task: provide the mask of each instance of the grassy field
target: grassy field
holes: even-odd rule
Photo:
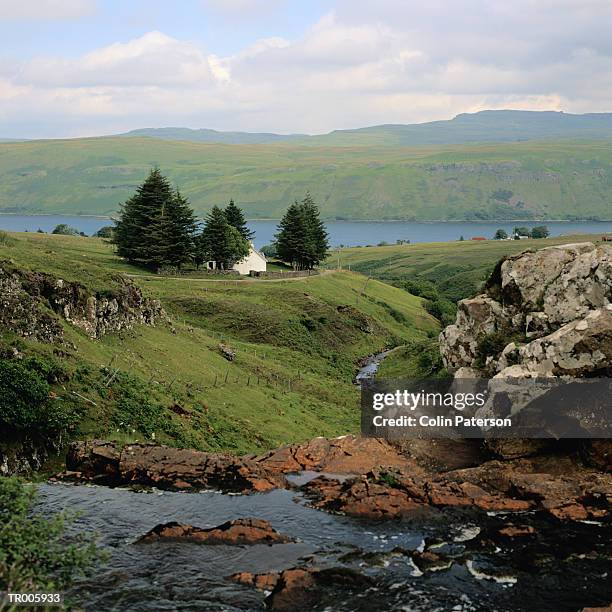
[[[200,215],[214,204],[225,204],[232,196],[251,218],[279,218],[290,203],[310,189],[325,218],[368,219],[442,220],[611,218],[612,172],[611,140],[526,142],[483,144],[403,146],[301,146],[285,144],[235,145],[160,140],[153,138],[104,137],[83,139],[38,141],[0,144],[0,212],[112,215],[156,164],[185,192]]]
[[[390,281],[403,280],[425,280],[433,284],[441,294],[451,300],[455,301],[471,295],[478,291],[498,260],[505,256],[519,253],[528,249],[538,249],[558,244],[586,241],[598,241],[601,235],[575,235],[536,240],[518,241],[498,241],[494,240],[412,244],[397,246],[347,248],[340,250],[340,259],[341,267]],[[331,268],[337,265],[338,255],[334,253],[326,264]]]
[[[352,382],[358,359],[381,349],[423,339],[438,332],[438,323],[422,308],[422,300],[389,285],[353,272],[336,272],[298,280],[274,281],[171,279],[147,275],[115,258],[111,246],[99,239],[32,234],[10,234],[0,241],[0,260],[9,260],[18,268],[49,272],[68,281],[79,281],[95,292],[115,287],[120,281],[119,273],[129,273],[147,296],[159,298],[173,322],[155,327],[139,326],[129,332],[107,335],[95,342],[64,321],[67,344],[59,348],[17,338],[6,329],[0,333],[0,350],[4,352],[16,347],[26,355],[39,355],[55,361],[69,374],[63,382],[53,387],[59,397],[75,401],[72,391],[89,400],[78,400],[81,419],[73,437],[100,436],[123,440],[148,439],[200,448],[251,452],[320,435],[336,435],[359,430],[359,391]],[[221,341],[236,350],[235,361],[227,361],[218,350]],[[121,373],[106,387],[107,374],[118,368]]]

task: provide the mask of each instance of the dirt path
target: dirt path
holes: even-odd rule
[[[136,279],[176,280],[179,281],[202,282],[211,283],[209,282],[226,283],[260,283],[267,282],[272,283],[277,282],[306,281],[311,279],[330,275],[335,273],[336,269],[325,269],[314,275],[309,276],[285,278],[263,279],[247,277],[238,279],[211,279],[185,276],[181,277],[169,277],[157,275],[143,275],[126,273],[125,276]]]

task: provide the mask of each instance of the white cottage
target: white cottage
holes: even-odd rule
[[[267,261],[265,256],[254,247],[253,243],[250,243],[250,248],[248,256],[235,264],[232,269],[237,271],[242,275],[248,275],[251,271],[262,272],[266,272],[267,266]]]

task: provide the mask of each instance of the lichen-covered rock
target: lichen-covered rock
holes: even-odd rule
[[[105,334],[131,328],[136,324],[154,325],[158,319],[166,317],[160,301],[144,297],[138,287],[124,277],[118,277],[119,288],[108,292],[93,293],[79,283],[66,281],[48,274],[17,269],[9,262],[1,262],[0,267],[0,323],[23,336],[50,343],[60,342],[63,337],[63,330],[58,317],[83,330],[94,340]]]
[[[518,349],[517,358],[519,363],[501,370],[497,377],[531,377],[566,376],[583,377],[596,374],[608,377],[612,372],[612,305],[608,304],[605,308],[591,311],[586,317],[568,323],[547,336],[534,340]]]
[[[562,375],[584,376],[610,367],[612,347],[610,310],[612,302],[612,246],[587,242],[550,247],[536,251],[529,251],[501,261],[486,284],[486,294],[459,302],[456,322],[440,333],[440,349],[445,365],[452,373],[465,372],[464,368],[484,368],[488,375],[500,373],[505,376],[539,375],[543,376]],[[487,337],[495,339],[487,344]]]
[[[449,370],[454,371],[462,367],[472,367],[476,364],[478,343],[483,336],[500,331],[507,323],[501,304],[485,295],[459,301],[456,323],[445,328],[440,335],[440,350],[446,366]]]

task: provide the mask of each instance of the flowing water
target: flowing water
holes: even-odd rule
[[[492,536],[509,520],[506,516],[434,511],[412,522],[375,522],[333,515],[312,509],[298,491],[278,490],[263,494],[231,495],[216,493],[135,492],[127,489],[58,484],[39,485],[39,509],[46,514],[67,509],[81,512],[71,529],[102,534],[100,543],[110,551],[110,558],[88,578],[80,581],[68,595],[85,610],[221,610],[226,611],[265,610],[264,593],[228,581],[226,576],[239,571],[263,572],[280,570],[310,561],[318,567],[348,567],[371,577],[371,584],[349,587],[326,587],[321,604],[312,609],[333,611],[530,610],[576,610],[588,604],[604,603],[609,597],[610,564],[602,558],[610,541],[608,527],[591,524],[562,525],[527,513],[511,521],[535,525],[538,536],[516,544],[492,542]],[[201,545],[185,542],[136,543],[137,539],[160,522],[177,521],[207,528],[241,516],[267,519],[276,530],[298,539],[295,543],[238,547]],[[424,547],[456,557],[448,568],[422,573],[412,562],[410,552]]]

